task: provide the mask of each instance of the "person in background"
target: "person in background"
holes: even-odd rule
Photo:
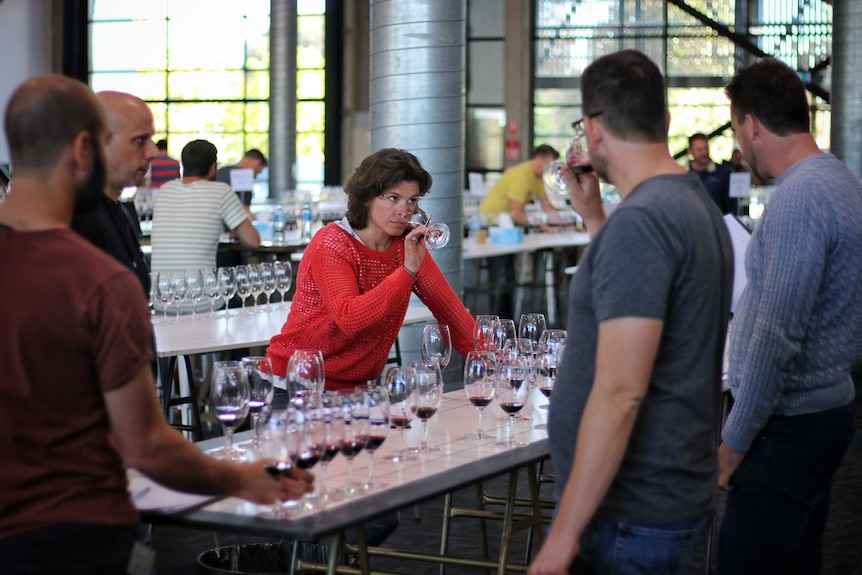
[[[268,351],[275,372],[284,376],[288,360],[295,349],[319,349],[323,352],[327,389],[350,390],[380,376],[391,348],[401,328],[411,294],[416,293],[440,322],[450,326],[453,346],[463,355],[473,348],[472,331],[474,320],[427,251],[424,243],[425,225],[409,230],[407,223],[423,196],[429,192],[433,179],[412,153],[390,148],[380,150],[365,158],[346,182],[347,214],[342,220],[329,224],[316,233],[307,248],[298,269],[296,291],[288,317],[280,333],[272,337]]]
[[[549,445],[555,472],[555,515],[543,547],[528,571],[529,575],[564,575],[570,572],[686,575],[694,548],[703,541],[715,509],[722,358],[729,311],[733,270],[732,247],[720,213],[697,179],[670,157],[667,138],[669,119],[661,70],[641,52],[625,50],[594,60],[581,75],[583,122],[593,172],[576,171],[573,164],[563,170],[573,208],[582,216],[592,239],[571,282],[567,345],[555,386],[549,417]],[[624,199],[607,218],[604,213],[598,178],[617,186]]]
[[[152,252],[152,271],[157,272],[174,270],[211,269],[215,267],[219,241],[223,228],[227,227],[244,247],[259,247],[260,236],[236,195],[229,186],[215,180],[217,160],[217,150],[213,144],[205,140],[193,140],[182,149],[183,178],[164,184],[155,198],[151,238]],[[191,305],[183,301],[180,312],[191,312]],[[196,311],[206,310],[209,306],[204,300]]]
[[[776,188],[750,240],[745,261],[748,281],[734,315],[730,339],[728,380],[734,402],[721,436],[719,486],[729,490],[719,543],[717,572],[725,574],[819,574],[822,561],[822,538],[829,510],[832,480],[853,437],[856,414],[851,371],[862,353],[862,185],[840,160],[819,148],[810,131],[809,105],[804,86],[796,72],[777,60],[767,59],[738,71],[724,90],[730,101],[731,120],[741,150],[753,173],[761,179],[775,178]]]
[[[217,171],[216,177],[217,181],[227,184],[231,186],[231,179],[230,172],[235,169],[251,169],[255,178],[262,172],[267,165],[267,159],[261,151],[253,148],[246,151],[240,161],[234,165],[221,167]],[[248,211],[252,197],[252,190],[235,190],[241,201]]]
[[[688,152],[691,158],[688,164],[688,170],[698,175],[704,187],[723,214],[728,213],[737,214],[738,200],[729,196],[730,186],[730,174],[735,170],[730,168],[725,164],[717,165],[710,159],[709,141],[706,135],[702,133],[697,133],[690,136]]]
[[[168,145],[166,139],[162,139],[155,143],[159,154],[150,164],[150,187],[155,188],[159,188],[165,183],[172,180],[180,178],[180,162],[168,155]]]
[[[149,364],[153,353],[147,302],[137,287],[137,280],[124,266],[68,229],[74,211],[83,212],[102,204],[105,175],[104,143],[108,137],[102,106],[85,84],[60,76],[42,76],[27,80],[12,93],[5,112],[4,125],[14,171],[14,191],[0,206],[0,299],[15,304],[4,307],[0,344],[0,360],[5,374],[0,379],[0,415],[6,427],[0,439],[0,571],[5,575],[37,573],[126,573],[138,531],[139,515],[129,496],[126,469],[133,468],[169,487],[188,492],[239,497],[261,504],[297,497],[311,490],[312,475],[300,470],[276,481],[257,463],[233,464],[210,458],[168,425],[161,413]]]
[[[547,197],[542,179],[542,173],[547,164],[559,158],[559,153],[551,146],[544,144],[537,147],[533,152],[530,160],[518,164],[505,172],[486,195],[479,207],[479,212],[494,220],[501,213],[509,213],[515,225],[525,226],[529,224],[524,207],[536,198],[552,222],[559,221],[557,211]]]
[[[105,90],[96,94],[104,109],[107,118],[108,134],[106,154],[107,179],[97,208],[89,213],[74,214],[71,224],[71,229],[127,267],[137,276],[144,293],[148,296],[150,285],[149,269],[140,246],[138,223],[120,203],[120,197],[124,188],[143,184],[151,162],[159,153],[152,139],[154,132],[153,113],[144,101],[130,94]]]

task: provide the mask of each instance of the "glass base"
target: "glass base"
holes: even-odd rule
[[[496,439],[498,436],[482,432],[484,433],[479,434],[477,433],[464,435],[462,439],[469,440],[477,440]]]

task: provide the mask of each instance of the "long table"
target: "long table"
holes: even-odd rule
[[[419,502],[536,463],[548,456],[547,432],[534,426],[544,421],[547,411],[535,408],[546,401],[535,389],[523,413],[533,418],[514,423],[515,437],[526,445],[515,448],[497,446],[496,442],[508,437],[508,418],[494,402],[484,412],[484,431],[496,435],[498,439],[471,440],[463,437],[476,430],[477,412],[460,391],[448,393],[438,412],[428,423],[428,443],[441,451],[416,455],[416,461],[396,463],[385,460],[399,448],[397,430],[391,430],[387,439],[374,455],[374,482],[380,486],[374,491],[330,504],[323,510],[302,512],[283,520],[268,519],[265,508],[236,498],[225,498],[185,513],[144,512],[144,521],[155,523],[309,541],[327,538],[337,545],[344,530],[379,516],[410,507]],[[346,483],[346,459],[338,455],[328,466],[326,489],[336,489]],[[405,431],[404,446],[419,446],[423,426],[415,419],[411,428]],[[367,455],[361,452],[354,462],[353,480],[364,481],[367,471]],[[198,444],[204,450],[222,445],[220,438]],[[499,557],[494,563],[501,573],[505,572],[506,557]],[[245,433],[237,436],[239,444],[249,436]],[[458,562],[450,558],[440,557],[439,562]],[[533,517],[533,525],[539,525],[542,517]],[[336,570],[332,561],[328,573]]]
[[[525,234],[522,243],[493,243],[489,241],[479,244],[474,237],[465,238],[463,242],[463,260],[470,260],[489,257],[497,257],[507,255],[530,253],[538,250],[587,246],[589,242],[589,234],[585,232],[545,232]]]

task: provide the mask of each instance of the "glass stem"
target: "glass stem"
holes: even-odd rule
[[[260,414],[256,412],[251,414],[251,422],[253,434],[253,442],[256,446],[259,441],[258,423]]]
[[[483,409],[479,407],[478,412],[478,422],[477,435],[477,439],[483,439],[484,436],[482,419],[483,413]]]
[[[399,447],[398,454],[399,458],[403,458],[404,456],[403,435],[404,428],[403,427],[399,427]]]
[[[346,487],[348,488],[352,487],[352,471],[353,457],[348,457],[347,460],[347,480]]]
[[[515,446],[514,429],[514,414],[513,414],[509,416],[510,441],[510,445]]]
[[[427,433],[427,419],[422,420],[423,424],[423,437],[420,450],[422,452],[428,452]]]
[[[373,472],[373,451],[368,451],[368,470],[366,482],[370,485],[372,480]]]
[[[225,452],[228,453],[232,450],[232,441],[233,429],[225,425]]]

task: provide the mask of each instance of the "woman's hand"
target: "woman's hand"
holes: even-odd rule
[[[404,238],[404,264],[407,269],[415,274],[417,274],[427,252],[424,239],[427,228],[425,225],[420,225],[408,233]]]

